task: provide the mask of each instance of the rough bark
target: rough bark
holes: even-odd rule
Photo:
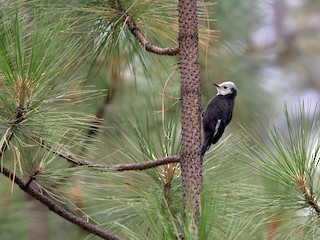
[[[179,46],[180,62],[181,84],[181,101],[182,111],[181,115],[182,133],[181,163],[182,181],[184,207],[190,202],[193,212],[193,219],[197,226],[199,218],[199,207],[202,179],[202,163],[200,154],[201,144],[201,135],[200,112],[201,107],[200,90],[200,71],[198,49],[198,32],[197,25],[196,0],[180,0],[178,5],[179,11]]]

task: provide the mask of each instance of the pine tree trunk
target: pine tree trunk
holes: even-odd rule
[[[181,99],[182,111],[181,115],[182,131],[181,167],[182,177],[183,198],[185,210],[186,210],[186,204],[190,202],[193,212],[193,219],[198,226],[199,214],[199,207],[202,179],[202,163],[200,154],[201,144],[201,134],[200,113],[201,109],[200,80],[200,71],[198,49],[198,32],[197,25],[196,0],[179,0],[179,46],[180,62],[181,84]]]

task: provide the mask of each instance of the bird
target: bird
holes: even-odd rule
[[[202,119],[202,125],[204,136],[203,144],[201,150],[201,156],[203,157],[206,152],[207,152],[211,145],[217,143],[222,136],[226,127],[230,122],[232,118],[234,106],[234,101],[238,91],[236,86],[232,81],[228,81],[220,84],[213,83],[217,90],[217,96],[213,97],[206,107],[205,111],[201,113]]]

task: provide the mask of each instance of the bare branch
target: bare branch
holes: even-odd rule
[[[179,46],[174,47],[170,48],[162,48],[155,45],[149,42],[138,27],[137,26],[131,17],[126,13],[124,14],[125,18],[125,22],[127,26],[131,32],[135,37],[143,46],[147,51],[161,55],[168,55],[173,56],[178,54],[179,52]]]
[[[77,225],[83,229],[88,232],[96,235],[104,239],[111,240],[118,240],[120,239],[116,236],[92,224],[73,214],[61,207],[52,200],[47,197],[33,188],[25,184],[22,179],[12,173],[8,168],[2,167],[1,172],[6,176],[12,181],[13,181],[25,192],[48,207],[49,209],[65,219]]]
[[[152,160],[142,163],[119,164],[113,165],[109,165],[97,164],[87,160],[80,159],[71,154],[66,152],[62,150],[56,150],[51,147],[52,146],[45,145],[41,142],[41,146],[46,149],[59,156],[65,159],[71,163],[80,166],[87,166],[91,168],[104,169],[118,171],[143,170],[144,170],[157,167],[163,165],[171,163],[176,163],[180,161],[180,156],[176,155],[164,157],[159,159]]]
[[[176,155],[172,155],[174,156],[169,156],[158,159],[152,160],[142,163],[123,164],[119,164],[112,166],[103,166],[106,168],[115,169],[116,171],[120,171],[139,170],[144,170],[157,167],[163,165],[171,163],[176,163],[180,161],[180,156]]]
[[[149,42],[138,27],[134,21],[123,8],[119,0],[115,0],[114,2],[117,9],[123,14],[125,22],[128,28],[135,37],[142,45],[145,49],[146,50],[153,53],[161,55],[168,55],[173,56],[179,54],[179,46],[174,47],[170,48],[162,48],[153,44]]]

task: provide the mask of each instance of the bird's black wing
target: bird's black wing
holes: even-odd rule
[[[202,121],[203,123],[203,127],[204,131],[214,131],[215,127],[216,128],[217,121],[222,118],[222,112],[219,106],[220,100],[221,99],[217,96],[211,100],[207,106],[205,111],[202,116],[203,117]]]
[[[202,119],[204,136],[204,140],[201,152],[202,157],[207,150],[208,150],[212,143],[216,143],[221,136],[224,130],[224,121],[222,121],[223,115],[223,111],[222,113],[220,106],[219,108],[220,98],[217,96],[211,100],[208,105],[205,111],[202,115]],[[222,131],[220,130],[223,129]]]
[[[204,141],[201,152],[202,156],[208,150],[211,145],[217,143],[223,134],[226,127],[230,122],[232,117],[232,113],[234,101],[232,99],[228,99],[222,96],[218,95],[210,101],[207,107],[205,112],[203,112],[202,119],[204,135]]]

